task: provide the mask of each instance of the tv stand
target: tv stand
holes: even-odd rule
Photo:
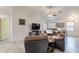
[[[41,33],[42,32],[38,30],[34,30],[31,32],[29,32],[29,35],[40,35]]]

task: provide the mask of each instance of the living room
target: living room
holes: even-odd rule
[[[66,46],[69,47],[71,45],[69,44],[70,42],[69,41],[71,40],[71,42],[72,42],[72,40],[74,40],[73,37],[75,37],[78,38],[79,35],[78,35],[78,32],[79,32],[78,27],[79,24],[78,23],[79,21],[78,20],[79,13],[78,13],[79,12],[79,7],[76,7],[77,6],[73,7],[73,6],[5,6],[5,7],[0,7],[0,16],[2,20],[2,18],[6,18],[6,20],[8,20],[8,24],[10,24],[8,25],[8,29],[7,29],[9,32],[8,33],[9,35],[7,36],[7,38],[5,37],[6,40],[3,39],[3,41],[1,41],[1,45],[3,46],[1,47],[0,52],[14,52],[15,54],[16,52],[21,52],[24,53],[25,52],[25,45],[24,45],[24,41],[26,37],[29,37],[29,36],[32,37],[33,40],[33,37],[32,36],[36,36],[36,38],[34,38],[34,40],[38,40],[36,38],[39,38],[38,35],[40,35],[41,34],[43,36],[44,35],[45,36],[46,35],[46,37],[48,37],[49,40],[48,41],[50,41],[50,38],[55,39],[57,38],[59,39],[59,38],[61,39],[64,38],[65,40],[66,36],[68,36],[67,38],[68,40],[67,40],[69,43],[66,42],[66,41],[63,40],[63,41],[61,40],[60,41],[62,41],[62,44],[61,44],[61,42],[60,42],[60,44],[59,44],[59,41],[57,41],[55,40],[53,44],[54,45],[53,48],[50,48],[49,50],[51,50],[51,51],[49,51],[50,53],[52,52],[52,53],[64,53],[64,52],[68,52],[71,53],[71,52],[79,52],[79,50],[74,51],[73,47],[74,43],[71,43],[72,44],[72,48],[66,49]],[[39,26],[37,26],[38,27],[37,29],[39,30],[35,32],[35,31],[32,31],[32,29],[34,29],[33,24],[36,24],[36,25],[39,24]],[[56,42],[58,42],[58,45],[62,45],[63,49],[65,50],[61,51],[61,48],[58,48],[55,46],[55,44],[57,45]],[[47,43],[47,46],[46,46],[47,48],[46,49],[48,50],[48,47],[49,47],[48,44],[51,43],[49,42]],[[37,52],[37,53],[40,53],[41,52],[41,53],[45,53],[43,52],[44,51],[44,48],[42,52],[40,51]],[[77,40],[77,44],[79,45],[78,43],[78,40]],[[60,34],[63,35],[60,37]],[[36,51],[33,51],[31,52],[32,53],[32,52],[36,52]],[[45,50],[45,52],[49,52]],[[68,50],[71,49],[72,51]],[[35,34],[37,32],[38,34]],[[34,49],[37,49],[37,48],[34,48]],[[28,51],[26,51],[27,53]],[[3,33],[6,34],[6,33]],[[41,47],[39,48],[40,49]],[[54,32],[55,31],[55,33]],[[59,35],[57,36],[57,35]],[[56,37],[54,38],[54,37]],[[71,39],[69,40],[69,39]],[[66,45],[66,44],[68,44]],[[33,28],[32,27],[33,27]],[[39,28],[39,29],[38,28]],[[38,33],[39,32],[39,33]],[[53,34],[54,33],[54,34]],[[6,35],[5,35],[6,36]],[[55,35],[56,35],[56,36]],[[65,36],[65,37],[64,36]],[[39,39],[40,40],[40,39]],[[44,44],[44,43],[43,44]],[[55,43],[55,44],[54,43]],[[66,43],[66,44],[65,44]],[[9,45],[9,46],[8,46]],[[66,45],[66,46],[65,45]],[[68,45],[68,46],[67,46]],[[6,47],[7,46],[7,47]],[[55,47],[54,47],[55,46]],[[61,47],[61,46],[60,46]],[[8,48],[7,48],[8,47]]]

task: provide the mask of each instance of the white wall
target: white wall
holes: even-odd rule
[[[43,12],[42,8],[38,7],[13,7],[13,40],[19,40],[24,39],[27,35],[28,37],[30,30],[31,32],[31,24],[34,23],[41,23],[42,21],[40,20],[44,20],[42,18],[44,15],[44,10]],[[26,21],[26,25],[19,25],[19,18],[25,19]],[[44,27],[40,27],[42,28]],[[41,30],[43,29],[39,29]]]
[[[79,26],[78,28],[79,24],[79,7],[67,7],[63,14],[64,14],[64,17],[63,16],[62,21],[64,19],[64,21],[74,21],[74,31],[73,32],[69,32],[68,30],[68,35],[73,36],[79,36],[78,32],[79,34]],[[73,16],[73,18],[72,15],[75,15],[76,17]],[[72,17],[72,18],[68,18],[71,17]]]

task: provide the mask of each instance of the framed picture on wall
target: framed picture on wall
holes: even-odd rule
[[[19,19],[19,25],[25,25],[25,19]]]
[[[56,27],[59,28],[64,28],[65,27],[65,23],[63,22],[58,22],[60,23],[56,23]]]

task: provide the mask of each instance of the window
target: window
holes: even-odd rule
[[[66,26],[67,31],[73,31],[74,29],[74,22],[68,22],[67,21]]]

